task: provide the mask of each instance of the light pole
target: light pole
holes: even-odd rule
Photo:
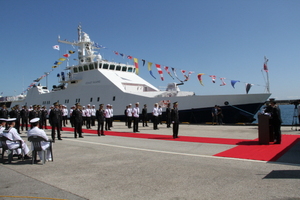
[[[46,75],[46,86],[48,90],[48,75],[51,73],[48,72],[43,73]]]

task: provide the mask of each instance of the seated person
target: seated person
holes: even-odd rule
[[[27,155],[29,153],[29,149],[27,145],[23,139],[22,141],[22,139],[15,128],[14,129],[16,118],[12,118],[10,119],[6,119],[6,124],[7,122],[8,126],[3,132],[2,135],[6,137],[11,140],[21,140],[22,144],[22,148],[25,154],[24,159],[30,159],[32,158]],[[17,142],[9,141],[5,142],[7,143],[9,149],[15,148],[19,146],[19,143]],[[17,149],[18,157],[19,159],[22,158],[21,154],[21,150],[19,149]]]
[[[35,119],[31,119],[30,122],[33,128],[28,131],[27,134],[28,137],[33,136],[39,136],[49,141],[49,142],[43,141],[41,141],[41,146],[44,151],[46,149],[51,145],[50,142],[47,135],[46,135],[45,131],[39,128],[38,129],[40,118],[33,118]],[[53,160],[52,159],[52,157],[50,149],[47,150],[47,155],[46,159],[49,161]],[[42,152],[40,151],[38,151],[40,159],[42,159]]]

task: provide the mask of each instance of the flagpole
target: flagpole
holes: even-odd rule
[[[265,70],[266,72],[267,78],[266,89],[269,94],[270,92],[270,90],[269,77],[267,65],[268,60],[269,61],[266,57],[267,56],[264,56],[265,62],[265,64],[264,64],[266,68]]]

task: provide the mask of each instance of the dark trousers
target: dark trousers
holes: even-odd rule
[[[67,123],[68,124],[67,120],[67,116],[63,116],[63,124],[65,127]]]
[[[216,115],[215,114],[212,118],[212,122],[213,126],[215,123],[218,124],[218,116]]]
[[[15,127],[18,133],[20,133],[20,119],[17,119],[15,122]]]
[[[57,130],[57,135],[58,139],[61,139],[60,129],[61,130],[60,124],[61,126],[60,121],[56,122],[52,122],[51,126],[52,124],[52,139],[54,142],[56,133],[55,131],[55,127]]]
[[[75,122],[74,125],[74,137],[77,138],[77,132],[80,138],[82,135],[82,123],[80,122]]]
[[[110,130],[110,118],[106,118],[105,121],[105,130]]]
[[[128,128],[131,128],[132,122],[132,117],[127,117],[128,121],[127,122]]]
[[[47,119],[46,118],[42,120],[43,125],[46,130],[47,128]]]
[[[74,127],[74,117],[70,117],[70,121],[71,127]]]
[[[138,128],[139,118],[137,117],[133,117],[133,132],[138,132]]]
[[[276,143],[281,143],[281,123],[274,123],[276,124],[272,124],[273,129],[274,133],[274,138],[276,141]]]
[[[22,118],[21,122],[22,124],[21,129],[23,132],[25,126],[27,132],[28,130],[28,118]]]
[[[104,135],[104,121],[100,122],[98,122],[98,126],[97,130],[98,136],[103,135]]]
[[[153,128],[154,130],[158,129],[158,116],[153,116]]]
[[[171,124],[171,116],[167,116],[167,121],[166,119],[167,127],[172,127],[170,126]]]
[[[173,138],[178,138],[179,124],[180,123],[173,123]]]
[[[149,126],[147,124],[147,118],[148,117],[144,116],[142,118],[143,127],[145,126]]]
[[[91,116],[91,126],[95,126],[95,122],[96,116]]]
[[[91,128],[91,117],[86,117],[86,128],[89,129]]]

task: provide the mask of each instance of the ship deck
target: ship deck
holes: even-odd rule
[[[17,159],[10,164],[1,164],[1,179],[0,188],[0,198],[8,199],[19,197],[27,198],[38,197],[48,199],[161,199],[289,199],[299,197],[300,167],[300,131],[292,130],[290,126],[282,126],[282,145],[259,145],[257,141],[258,135],[257,126],[229,125],[196,125],[180,124],[179,139],[172,139],[172,128],[166,128],[165,124],[159,126],[159,130],[153,130],[151,122],[148,127],[139,127],[140,133],[132,133],[132,129],[125,128],[124,122],[115,122],[112,131],[105,132],[106,136],[97,137],[95,127],[88,129],[84,129],[84,138],[74,139],[72,128],[64,126],[62,134],[63,141],[57,140],[54,144],[54,162],[48,162],[44,165],[38,164],[31,165],[31,160],[22,161]],[[48,129],[46,133],[50,136],[52,132]],[[26,138],[25,131],[21,137]]]

